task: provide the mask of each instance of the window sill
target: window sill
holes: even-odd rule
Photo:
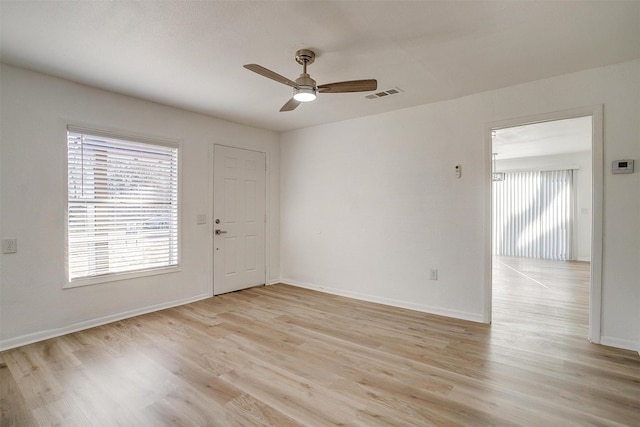
[[[64,284],[63,289],[69,289],[78,287],[95,285],[107,283],[141,278],[158,275],[180,272],[182,267],[178,266],[165,267],[161,268],[156,268],[148,270],[142,270],[133,272],[115,273],[98,276],[87,278],[76,279],[72,281],[67,280],[65,286]]]

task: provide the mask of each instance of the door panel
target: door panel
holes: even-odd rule
[[[265,284],[265,261],[266,167],[265,153],[216,145],[214,151],[214,228],[220,234],[214,234],[214,295]]]

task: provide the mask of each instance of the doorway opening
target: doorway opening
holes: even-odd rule
[[[490,221],[489,252],[488,317],[495,322],[523,321],[545,328],[561,327],[563,321],[570,322],[594,343],[600,340],[602,203],[602,107],[596,107],[526,119],[518,119],[492,124],[487,129],[490,152]]]

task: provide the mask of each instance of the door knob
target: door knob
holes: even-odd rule
[[[224,234],[228,232],[227,231],[219,230],[221,229],[216,229],[215,232],[216,235]]]

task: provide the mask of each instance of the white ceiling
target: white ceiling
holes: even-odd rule
[[[171,105],[262,128],[283,131],[430,103],[562,74],[640,58],[640,1],[565,2],[527,1],[215,1],[190,2],[172,1],[0,1],[0,59],[6,63],[40,71],[78,82]],[[398,87],[402,93],[369,101],[363,94],[320,94],[318,100],[282,114],[277,110],[292,96],[290,88],[243,69],[241,65],[254,62],[295,80],[302,68],[294,60],[294,52],[302,47],[315,50],[318,56],[309,71],[319,84],[345,80],[376,78],[381,90]]]
[[[537,123],[494,130],[492,141],[492,152],[496,154],[496,160],[501,160],[526,157],[534,157],[583,152],[592,150],[592,121],[591,116]]]

